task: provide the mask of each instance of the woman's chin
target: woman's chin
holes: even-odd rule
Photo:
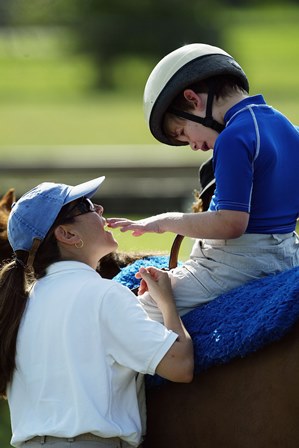
[[[105,255],[106,255],[117,250],[118,246],[118,243],[114,238],[112,234],[112,233],[109,232],[111,236],[111,241],[109,241],[109,246],[107,246],[107,250]]]

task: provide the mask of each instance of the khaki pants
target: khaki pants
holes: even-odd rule
[[[295,233],[287,234],[245,234],[239,238],[228,240],[197,240],[194,245],[190,259],[181,266],[169,271],[169,275],[178,312],[182,316],[198,306],[214,299],[224,293],[245,283],[256,279],[287,270],[299,265],[299,240]],[[152,320],[163,322],[161,313],[148,292],[138,298]]]

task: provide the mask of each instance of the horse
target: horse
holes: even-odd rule
[[[298,425],[299,405],[299,327],[298,324],[284,338],[255,353],[233,361],[223,366],[215,366],[200,374],[195,375],[193,382],[189,384],[170,383],[147,390],[147,431],[143,447],[148,448],[174,447],[179,448],[229,448],[297,448],[299,444],[299,429]]]
[[[259,280],[238,288],[222,296],[222,302],[227,311],[227,300],[235,301],[243,287],[243,305],[245,313],[250,313],[250,308],[255,299],[247,304],[245,299],[250,299],[251,288],[255,287],[255,292],[260,301],[258,286],[269,290],[262,306],[269,311],[260,318],[259,308],[255,307],[253,316],[256,331],[248,330],[242,318],[234,325],[232,331],[221,329],[222,320],[230,320],[230,313],[222,317],[213,315],[217,306],[221,303],[213,303],[204,305],[193,324],[202,328],[203,335],[199,335],[198,342],[196,332],[190,333],[195,345],[195,362],[197,369],[193,381],[189,384],[183,384],[157,381],[146,388],[147,417],[147,430],[143,448],[160,448],[164,447],[189,448],[197,447],[210,448],[220,447],[227,448],[295,448],[299,446],[299,320],[299,267],[274,276]],[[281,293],[284,310],[273,317],[277,307],[276,300]],[[205,326],[207,317],[212,315],[212,323],[208,332]],[[182,317],[187,329],[190,322],[187,315]],[[225,337],[220,350],[216,347],[221,341],[221,337]],[[229,347],[231,338],[236,340],[233,347]],[[240,333],[247,334],[247,339],[240,336]],[[275,287],[280,278],[279,285],[276,291]],[[205,313],[210,305],[211,310]]]
[[[147,430],[142,448],[160,448],[164,447],[187,448],[213,448],[217,447],[230,448],[297,448],[299,444],[299,288],[299,266],[243,285],[192,311],[186,315],[182,319],[194,342],[196,370],[193,381],[188,384],[174,383],[157,378],[146,377],[146,385]],[[127,276],[132,276],[145,261],[139,260],[126,267],[114,280],[129,282]],[[145,262],[158,266],[152,256]]]
[[[12,250],[7,237],[7,222],[10,211],[12,204],[16,201],[15,190],[11,188],[4,194],[0,200],[0,263],[7,259],[11,258],[12,254]]]

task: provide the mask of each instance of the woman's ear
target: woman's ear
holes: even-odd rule
[[[185,89],[183,95],[184,93],[184,98],[191,104],[194,109],[203,110],[205,110],[205,103],[204,99],[203,94],[198,93],[200,94],[195,93],[192,89]]]
[[[58,241],[62,243],[70,245],[74,245],[76,243],[80,240],[80,238],[77,232],[69,227],[70,226],[65,225],[61,225],[57,226],[54,231],[54,234],[57,240]]]

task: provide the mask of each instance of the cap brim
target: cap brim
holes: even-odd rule
[[[85,182],[75,186],[71,187],[70,188],[69,192],[65,198],[64,203],[64,205],[77,199],[81,197],[86,197],[90,198],[94,195],[105,179],[105,176],[102,176],[86,182]]]

